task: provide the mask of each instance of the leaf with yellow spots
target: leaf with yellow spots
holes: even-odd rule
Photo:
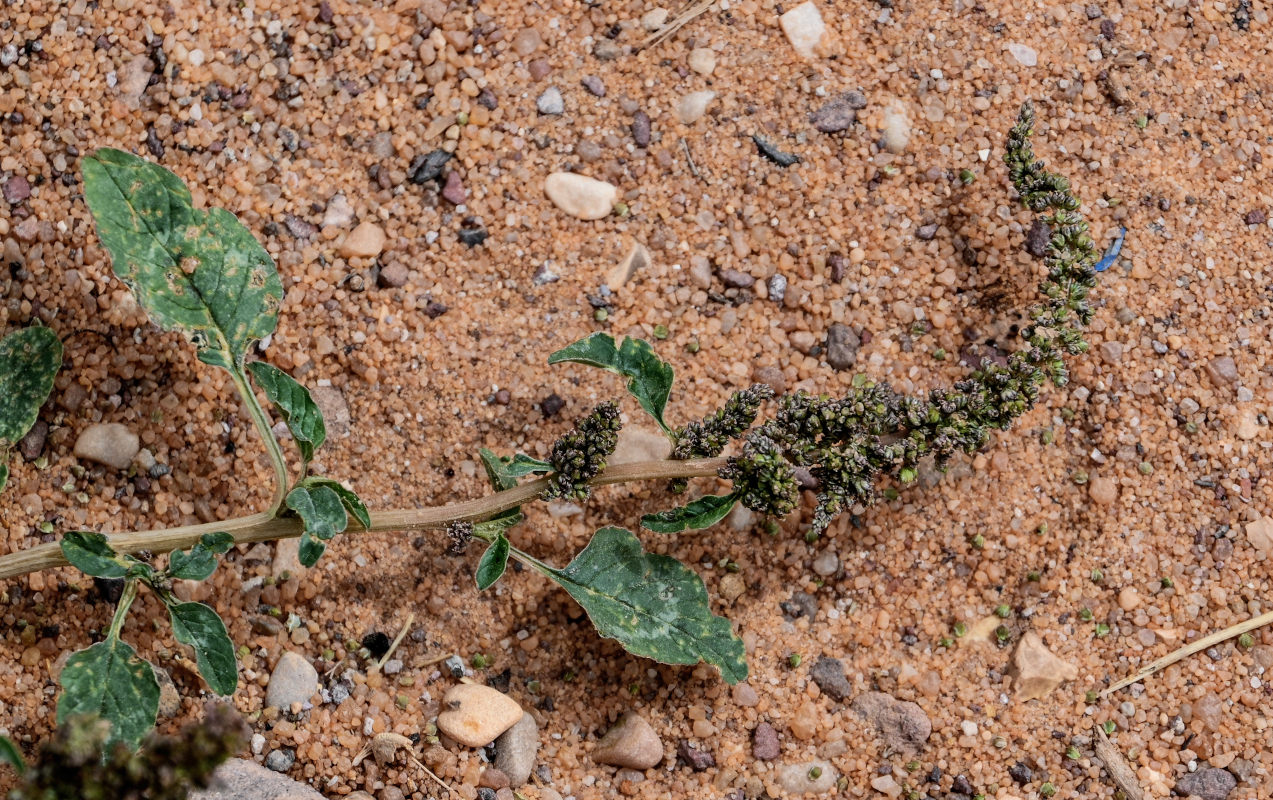
[[[196,345],[200,361],[240,372],[248,345],[274,332],[283,289],[272,258],[246,227],[224,208],[195,209],[190,192],[175,173],[118,149],[103,148],[83,160],[84,192],[101,240],[110,253],[114,272],[131,290],[154,322],[165,329],[184,331]]]
[[[531,564],[558,583],[583,607],[601,636],[615,639],[629,652],[668,664],[695,664],[701,661],[717,666],[728,683],[735,684],[747,678],[748,671],[743,644],[727,619],[711,613],[708,596],[702,580],[687,566],[671,557],[644,552],[637,537],[623,528],[608,527],[598,530],[588,545],[563,569],[556,569],[535,561]]]

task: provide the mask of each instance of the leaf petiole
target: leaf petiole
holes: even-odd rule
[[[289,473],[281,447],[274,434],[268,419],[242,369],[229,369],[236,387],[246,406],[257,430],[262,439],[268,456],[274,469],[276,484],[274,493],[268,513],[274,517],[282,507],[289,488]]]
[[[112,620],[111,625],[107,633],[107,639],[118,639],[130,608],[138,593],[138,578],[127,578],[126,582]]]

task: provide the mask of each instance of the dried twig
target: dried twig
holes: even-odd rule
[[[1097,726],[1095,730],[1098,738],[1094,746],[1096,756],[1103,763],[1105,771],[1118,789],[1122,791],[1128,800],[1143,800],[1145,795],[1138,782],[1133,771],[1118,749],[1108,738],[1103,729]]]
[[[693,159],[686,138],[681,138],[680,142],[684,151],[689,167],[692,173],[697,179],[706,181],[700,173]]]
[[[1132,675],[1117,682],[1101,692],[1101,696],[1105,697],[1127,686],[1140,681],[1161,670],[1195,653],[1199,652],[1230,639],[1273,622],[1273,611],[1261,615],[1200,639],[1161,658],[1143,667]]]
[[[709,10],[716,0],[698,0],[693,2],[679,12],[659,29],[653,33],[637,46],[637,50],[644,49],[664,41],[694,19]]]
[[[375,665],[374,670],[379,671],[390,658],[408,632],[414,620],[414,613],[412,612],[408,616],[406,621],[388,649]]]

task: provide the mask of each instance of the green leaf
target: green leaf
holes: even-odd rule
[[[8,763],[20,777],[26,770],[26,765],[21,753],[16,746],[8,737],[0,736],[0,763]]]
[[[510,551],[510,542],[501,530],[483,553],[476,571],[476,582],[479,590],[485,590],[496,583],[505,572]]]
[[[247,369],[257,384],[264,392],[291,432],[306,464],[312,461],[314,453],[325,442],[326,430],[321,411],[313,400],[309,390],[283,371],[263,361],[255,361],[247,365]]]
[[[298,551],[298,559],[301,564],[308,568],[313,567],[325,552],[326,544],[322,541],[315,538],[309,531],[305,531],[302,535],[300,545]]]
[[[670,364],[660,359],[647,341],[627,336],[617,348],[614,339],[609,333],[597,332],[550,355],[548,361],[549,365],[567,361],[574,362],[601,368],[629,378],[627,389],[656,421],[665,432],[671,432],[664,419],[664,412],[674,380],[674,371]]]
[[[170,618],[176,639],[194,649],[199,672],[212,690],[223,697],[234,693],[238,685],[237,665],[234,646],[219,615],[209,606],[194,601],[169,605]]]
[[[11,333],[0,341],[0,490],[7,482],[9,471],[4,459],[9,449],[22,439],[35,423],[40,408],[48,397],[56,374],[61,365],[63,348],[56,335],[48,328],[34,326]]]
[[[100,533],[85,531],[71,531],[64,535],[60,544],[61,552],[70,564],[89,576],[108,579],[124,578],[132,565],[125,558],[121,558],[110,546],[107,537]]]
[[[493,489],[498,492],[513,488],[518,485],[517,477],[511,474],[508,469],[508,461],[486,448],[481,448],[479,454]],[[502,523],[504,527],[511,527],[523,519],[519,506],[502,512],[486,522],[477,524],[479,529],[481,525],[493,523]]]
[[[521,453],[517,453],[507,465],[508,474],[515,477],[552,472],[554,468],[551,463],[532,458]]]
[[[75,653],[67,661],[59,678],[64,691],[57,705],[57,720],[59,725],[64,724],[67,718],[79,714],[96,715],[111,723],[108,743],[122,742],[134,750],[142,738],[154,727],[158,708],[159,686],[151,665],[139,657],[131,646],[116,637],[109,638]]]
[[[274,332],[283,289],[272,259],[251,233],[227,210],[216,208],[205,210],[193,208],[191,194],[176,174],[121,150],[103,148],[82,160],[85,199],[95,220],[102,243],[111,254],[114,272],[131,290],[155,323],[166,330],[181,330],[192,338],[202,362],[232,370],[240,370],[249,344]]]
[[[629,652],[669,664],[693,664],[703,661],[719,667],[726,681],[732,685],[748,677],[743,641],[734,634],[729,620],[712,614],[703,582],[692,570],[671,557],[643,552],[639,540],[626,529],[609,527],[598,530],[586,548],[565,568],[559,570],[536,563],[537,567],[559,583],[585,610],[602,637],[615,639]]]
[[[211,576],[217,565],[217,556],[226,553],[234,543],[233,535],[225,532],[218,532],[203,535],[198,543],[194,545],[188,553],[181,550],[173,550],[169,557],[168,576],[175,579],[201,581]]]
[[[286,505],[302,519],[306,531],[324,542],[347,529],[348,518],[339,495],[330,486],[302,484],[289,492],[286,498]]]
[[[707,495],[678,508],[643,516],[641,521],[643,526],[653,531],[661,533],[676,533],[686,530],[696,530],[710,527],[725,517],[733,507],[737,499],[737,494],[731,493],[723,496]]]
[[[338,482],[332,479],[318,476],[311,476],[301,483],[305,486],[316,487],[320,486],[329,488],[336,493],[345,509],[354,517],[365,530],[369,530],[371,526],[370,514],[366,506],[356,493],[346,488]]]

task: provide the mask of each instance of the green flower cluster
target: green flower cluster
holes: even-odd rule
[[[689,423],[673,432],[672,436],[674,444],[670,458],[675,460],[718,457],[729,442],[744,435],[754,424],[760,408],[763,403],[773,398],[774,392],[770,385],[758,383],[745,389],[734,392],[723,407],[711,415]],[[684,491],[688,484],[687,479],[678,479],[671,482],[671,490],[678,493]]]
[[[184,800],[193,790],[207,788],[215,768],[239,751],[248,733],[247,726],[231,707],[217,704],[210,706],[206,719],[202,723],[186,727],[175,737],[152,735],[139,751],[133,753],[123,742],[104,752],[110,724],[99,718],[80,716],[69,718],[40,749],[37,762],[26,772],[19,787],[8,796],[13,800]]]
[[[992,429],[1005,429],[1036,404],[1043,381],[1050,379],[1060,386],[1067,378],[1062,356],[1087,351],[1081,332],[1093,314],[1086,297],[1095,284],[1097,252],[1077,211],[1080,204],[1064,178],[1048,171],[1035,158],[1029,142],[1034,118],[1032,107],[1026,105],[1009,137],[1005,158],[1013,182],[1024,203],[1034,211],[1051,213],[1045,219],[1052,231],[1046,258],[1048,277],[1041,287],[1045,300],[1031,310],[1032,325],[1022,333],[1029,346],[1011,355],[1003,365],[986,360],[966,379],[922,397],[901,396],[885,384],[875,385],[860,379],[844,397],[814,396],[801,392],[782,398],[777,415],[748,435],[743,455],[731,459],[719,475],[733,481],[744,506],[779,517],[796,507],[795,467],[807,468],[820,485],[811,533],[820,535],[836,515],[858,503],[873,502],[879,477],[891,474],[904,484],[916,479],[920,461],[931,456],[940,469],[957,452],[973,453],[986,444]]]
[[[561,437],[554,443],[550,459],[554,471],[550,478],[550,485],[543,495],[547,499],[558,498],[580,500],[586,499],[590,492],[589,481],[605,469],[607,458],[612,454],[617,444],[618,433],[622,425],[617,404],[608,401],[599,405],[576,425],[575,429]]]

